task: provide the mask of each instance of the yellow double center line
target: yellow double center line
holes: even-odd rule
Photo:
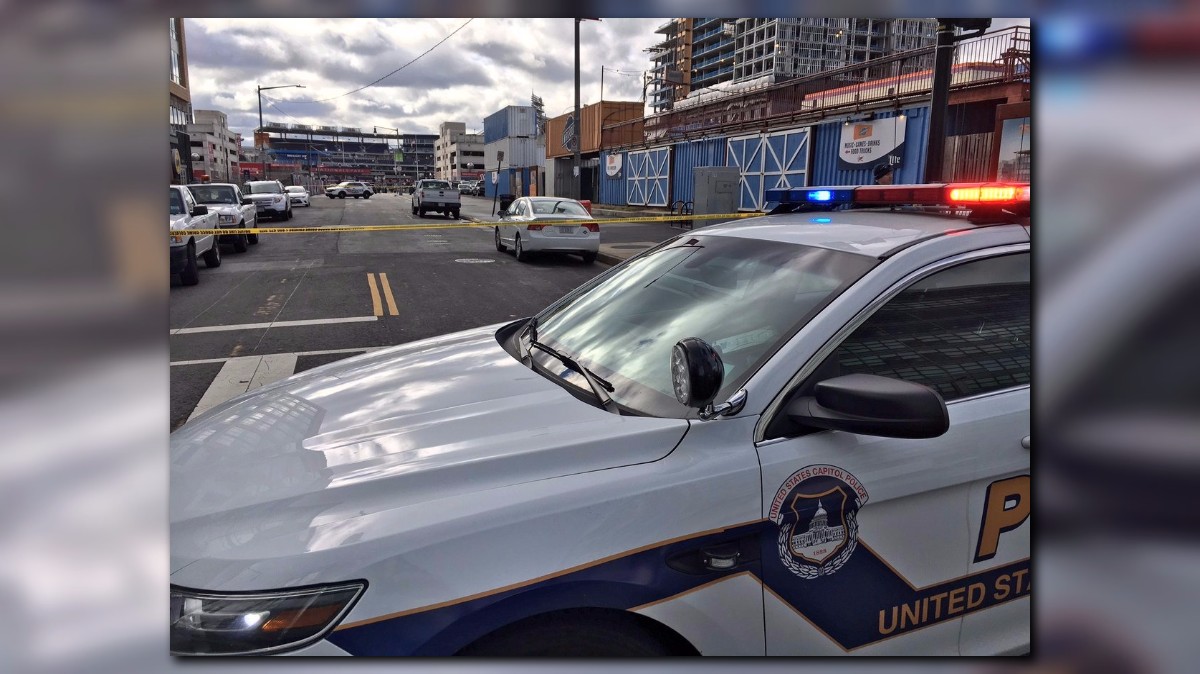
[[[375,316],[384,316],[383,305],[380,294],[380,287],[382,287],[383,297],[386,301],[389,316],[399,316],[397,305],[392,292],[386,273],[378,273],[379,280],[378,285],[374,273],[368,273],[367,278],[372,300],[373,311]]]

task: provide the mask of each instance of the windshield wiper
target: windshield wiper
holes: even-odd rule
[[[616,404],[607,393],[614,391],[613,385],[609,382],[595,374],[572,358],[542,343],[537,340],[537,316],[528,323],[527,330],[530,340],[526,355],[530,357],[532,366],[532,349],[537,348],[558,360],[571,370],[579,374],[588,382],[589,386],[604,410],[611,411]]]

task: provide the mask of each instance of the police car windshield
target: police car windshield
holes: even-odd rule
[[[248,184],[250,194],[277,194],[281,192],[279,184],[274,182],[259,182]]]
[[[674,343],[688,337],[700,337],[714,346],[723,358],[726,376],[716,401],[723,401],[744,384],[762,364],[821,309],[878,263],[868,256],[779,242],[699,234],[680,236],[584,287],[579,294],[538,317],[538,340],[566,353],[613,385],[612,400],[627,410],[661,417],[683,417],[691,413],[674,396],[669,363]],[[562,371],[547,355],[534,353],[543,373]],[[580,376],[568,371],[560,375],[565,381],[586,391],[589,384]]]
[[[233,188],[224,186],[198,186],[190,188],[197,202],[205,204],[237,204],[236,196]]]
[[[185,214],[185,209],[184,202],[178,190],[174,189],[170,189],[170,215],[180,215]]]

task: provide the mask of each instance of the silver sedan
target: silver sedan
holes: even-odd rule
[[[599,225],[581,203],[572,199],[553,197],[521,197],[514,201],[507,210],[500,211],[500,221],[495,228],[495,244],[498,251],[505,251],[511,245],[518,261],[527,261],[529,253],[546,252],[579,254],[589,264],[596,260],[599,249],[600,236]]]

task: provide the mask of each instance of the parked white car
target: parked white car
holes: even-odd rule
[[[355,181],[344,181],[336,185],[325,189],[325,195],[331,199],[351,197],[369,199],[373,193],[371,187],[364,183]]]
[[[293,653],[302,655],[645,656],[1014,655],[1030,649],[1031,575],[1030,385],[1032,348],[1028,185],[977,184],[784,190],[776,214],[688,231],[602,273],[533,316],[415,342],[331,363],[249,392],[198,415],[170,436],[170,651],[182,655]]]
[[[283,220],[290,220],[292,216],[292,209],[290,201],[281,182],[277,180],[269,180],[267,181],[253,181],[246,183],[246,190],[250,199],[254,202],[259,217],[270,217]]]
[[[243,195],[239,186],[235,184],[214,183],[188,184],[189,189],[198,203],[206,206],[210,212],[218,213],[220,229],[233,229],[237,230],[257,227],[257,210],[253,201]],[[249,244],[258,244],[258,234],[233,233],[219,237],[219,243],[232,245],[235,252],[241,253],[246,251]]]
[[[301,205],[307,207],[311,206],[309,192],[302,186],[289,186],[285,188],[292,205]]]
[[[209,211],[207,207],[197,203],[188,187],[181,185],[171,185],[169,203],[170,255],[170,271],[172,275],[179,274],[182,285],[196,285],[199,281],[197,258],[202,255],[208,268],[220,267],[221,259],[217,237],[211,234],[195,235],[189,230],[212,230],[218,228],[218,213]]]
[[[494,232],[496,249],[503,252],[511,245],[518,261],[528,261],[530,253],[543,252],[580,254],[586,264],[594,262],[598,254],[600,238],[599,224],[579,201],[555,197],[521,197],[514,201],[507,209],[500,212],[501,219]],[[556,224],[563,221],[582,221],[590,222],[563,224]]]

